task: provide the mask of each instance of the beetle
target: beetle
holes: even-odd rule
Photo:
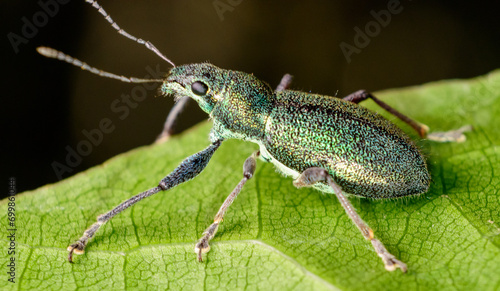
[[[285,75],[276,90],[251,74],[219,68],[209,63],[192,64],[177,66],[160,52],[152,43],[132,36],[119,27],[96,1],[86,0],[103,15],[119,33],[147,47],[173,66],[164,79],[142,79],[117,75],[97,69],[63,53],[47,47],[37,47],[38,52],[47,57],[59,59],[101,76],[134,83],[151,82],[162,82],[161,91],[164,95],[173,95],[178,101],[170,113],[159,141],[170,135],[173,122],[189,99],[194,99],[213,121],[213,127],[210,133],[210,145],[203,150],[185,159],[176,169],[161,180],[157,186],[138,194],[123,202],[105,214],[98,216],[97,222],[87,229],[79,240],[68,247],[68,261],[73,263],[73,254],[82,254],[87,244],[101,226],[119,213],[143,199],[159,192],[168,190],[195,177],[204,170],[213,154],[226,139],[239,139],[255,143],[260,147],[244,162],[242,179],[227,198],[195,247],[198,260],[203,261],[202,255],[210,250],[209,242],[215,235],[224,215],[245,184],[254,174],[257,158],[273,164],[282,173],[293,178],[296,187],[311,186],[323,192],[335,194],[348,215],[366,239],[370,241],[388,271],[399,268],[406,273],[407,266],[390,253],[356,212],[344,193],[367,198],[383,199],[417,195],[427,191],[430,183],[430,177],[424,157],[413,141],[397,126],[357,103],[370,98],[383,108],[410,125],[423,137],[427,136],[428,127],[415,121],[400,113],[365,90],[360,90],[342,99],[328,96],[289,90],[291,75]]]

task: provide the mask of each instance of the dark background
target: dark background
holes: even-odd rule
[[[99,1],[116,22],[131,34],[149,40],[177,64],[209,61],[220,67],[253,73],[274,87],[284,73],[294,74],[293,89],[323,94],[344,96],[360,88],[374,91],[387,88],[415,85],[442,79],[475,77],[500,67],[500,26],[497,0],[475,4],[465,1],[400,1],[401,13],[391,16],[390,23],[380,31],[360,53],[351,55],[352,62],[347,62],[339,46],[343,42],[354,45],[355,27],[364,30],[367,23],[375,20],[370,11],[386,10],[389,1],[343,1],[256,1],[244,0],[220,18],[213,3],[228,3],[228,0],[208,1]],[[102,143],[95,147],[67,177],[104,161],[115,155],[142,145],[150,144],[161,130],[166,116],[173,103],[171,97],[162,97],[153,89],[123,121],[111,109],[112,101],[130,93],[136,85],[98,77],[62,62],[44,58],[36,53],[35,48],[41,45],[54,47],[101,69],[129,76],[145,77],[147,66],[155,67],[158,63],[165,73],[170,66],[145,48],[117,34],[97,11],[83,1],[71,0],[68,4],[60,5],[59,10],[27,43],[19,45],[19,52],[15,53],[7,37],[9,31],[22,36],[23,17],[32,20],[34,14],[42,10],[37,1],[3,1],[1,5],[2,51],[2,74],[1,123],[2,127],[1,160],[2,195],[7,194],[8,177],[16,177],[19,192],[33,189],[59,180],[50,163],[57,161],[64,164],[68,146],[74,149],[85,137],[81,131],[97,128],[103,118],[111,119],[116,129],[111,133],[104,135]],[[188,128],[207,117],[193,102],[179,122],[179,130]]]

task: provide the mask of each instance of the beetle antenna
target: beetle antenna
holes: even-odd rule
[[[161,58],[169,63],[174,67],[176,67],[174,63],[160,52],[151,42],[136,37],[128,33],[124,30],[119,27],[118,25],[102,7],[94,0],[86,0],[86,2],[90,4],[99,11],[99,13],[103,15],[104,17],[118,33],[140,44],[141,44],[145,45],[148,49],[152,51]]]
[[[54,49],[47,47],[37,47],[37,52],[46,57],[61,60],[73,65],[79,67],[84,70],[90,71],[92,73],[100,76],[119,80],[123,82],[132,83],[160,82],[161,83],[165,81],[161,79],[145,79],[133,77],[127,77],[120,75],[113,74],[90,66],[86,63],[79,60],[63,53]]]

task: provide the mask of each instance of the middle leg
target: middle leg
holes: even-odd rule
[[[219,224],[223,221],[223,217],[225,213],[242,189],[245,183],[250,179],[251,179],[255,171],[256,165],[256,160],[260,153],[256,151],[248,158],[246,160],[243,166],[243,177],[242,179],[231,193],[226,199],[215,216],[214,221],[205,231],[202,238],[198,242],[195,247],[195,252],[197,253],[199,262],[202,262],[202,254],[208,252],[210,249],[209,242],[215,235],[218,229]]]

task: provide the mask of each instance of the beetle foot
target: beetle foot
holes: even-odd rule
[[[85,252],[84,249],[85,249],[86,243],[80,240],[79,241],[69,246],[68,246],[67,250],[69,251],[68,257],[68,261],[71,263],[73,263],[73,253],[79,255],[83,254]]]
[[[210,246],[208,241],[205,236],[196,244],[195,249],[195,253],[197,253],[197,257],[199,262],[201,262],[203,261],[202,256],[202,254],[206,253],[210,250]]]
[[[217,231],[219,224],[222,220],[217,220],[209,226],[204,233],[203,236],[198,242],[195,247],[195,251],[198,255],[198,261],[202,263],[202,254],[207,253],[210,249],[209,241],[212,239]]]
[[[386,257],[378,255],[383,259],[385,265],[385,269],[388,271],[393,271],[399,268],[405,273],[407,272],[407,268],[406,264],[398,260],[393,256],[391,255],[393,257]]]
[[[455,142],[460,143],[466,141],[466,137],[463,133],[465,132],[472,131],[473,127],[470,125],[466,125],[458,129],[445,132],[434,132],[427,135],[427,139],[432,141],[444,143],[445,142]]]
[[[378,255],[383,261],[385,265],[385,269],[388,271],[393,271],[397,269],[398,268],[400,268],[402,272],[406,273],[407,272],[407,268],[406,264],[400,261],[393,255],[387,251],[387,250],[381,242],[376,239],[372,239],[371,241],[374,248]]]

